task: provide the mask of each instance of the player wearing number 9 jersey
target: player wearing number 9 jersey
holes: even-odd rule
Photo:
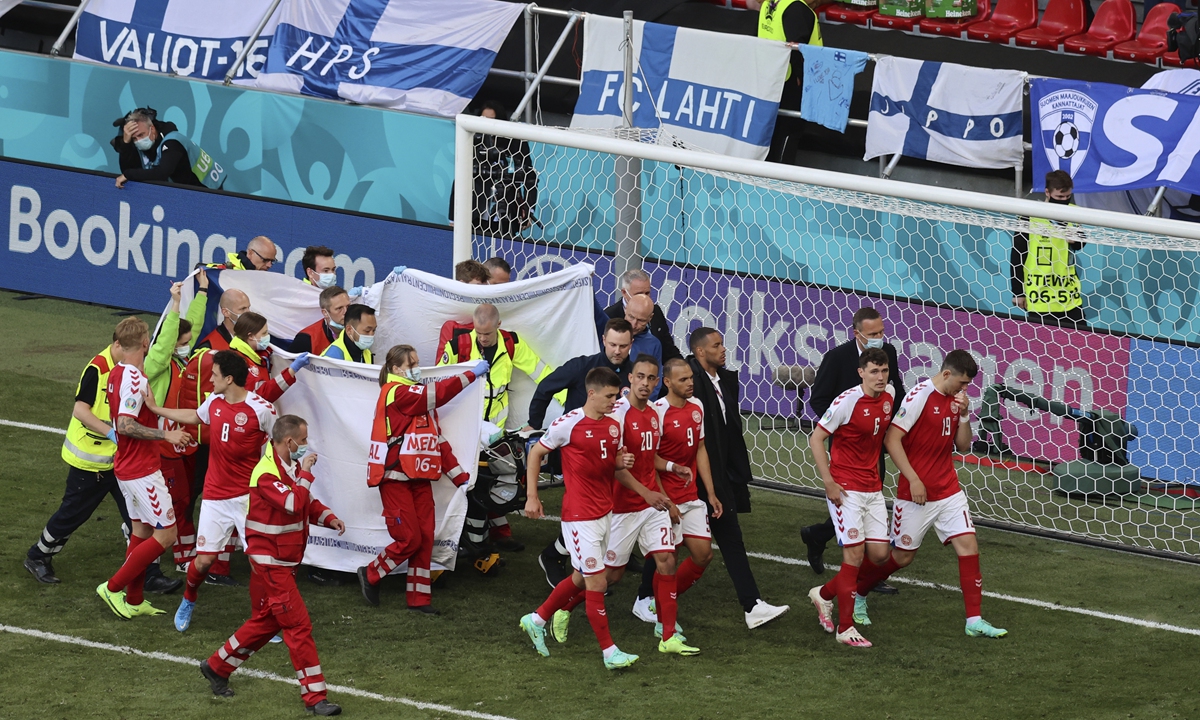
[[[952,455],[954,451],[967,452],[972,438],[969,416],[969,402],[965,390],[979,370],[974,358],[965,350],[955,350],[947,354],[938,373],[913,388],[906,396],[885,440],[885,446],[901,474],[890,530],[893,549],[887,561],[881,567],[869,562],[859,575],[857,592],[861,597],[896,570],[910,564],[929,529],[933,527],[942,543],[952,545],[958,557],[960,580],[967,617],[965,631],[969,637],[1003,637],[1008,631],[993,626],[981,617],[982,580],[980,571],[978,546],[966,496],[960,489]],[[865,601],[861,607],[861,616],[866,617]],[[854,620],[861,622],[857,608]]]

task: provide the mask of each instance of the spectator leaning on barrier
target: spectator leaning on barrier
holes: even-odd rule
[[[334,286],[336,282],[336,271],[337,267],[333,250],[325,246],[307,246],[300,262],[305,274],[304,282],[322,289],[326,289]]]
[[[490,271],[480,262],[473,260],[465,260],[455,265],[455,272],[454,279],[459,282],[483,285],[489,284],[490,278]]]
[[[256,236],[250,240],[245,251],[227,254],[225,263],[213,264],[206,266],[215,269],[249,270],[269,271],[275,263],[280,262],[278,248],[273,241],[265,236]]]
[[[156,112],[149,108],[138,108],[112,124],[122,129],[110,143],[117,153],[121,174],[116,180],[116,186],[121,189],[127,181],[169,181],[181,185],[202,186],[201,182],[192,169],[194,159],[189,157],[189,141],[180,134],[175,123],[158,121]]]
[[[1038,228],[1064,227],[1059,223],[1045,218],[1031,217],[1029,221],[1031,229],[1030,233],[1014,233],[1011,255],[1011,286],[1015,305],[1027,312],[1027,318],[1033,322],[1079,328],[1087,327],[1082,305],[1081,285],[1075,264],[1075,254],[1085,244],[1038,233]],[[1062,205],[1073,205],[1073,182],[1069,174],[1061,170],[1048,172],[1045,178],[1046,202]]]
[[[511,281],[512,267],[507,261],[496,255],[483,263],[489,272],[489,284],[503,284]]]
[[[634,268],[627,271],[621,275],[618,283],[622,299],[604,309],[604,314],[610,318],[626,318],[625,306],[631,298],[641,295],[651,299],[651,282],[649,274],[641,269]],[[662,309],[655,303],[649,323],[649,331],[661,343],[662,363],[677,358],[682,359],[682,354],[677,347]]]
[[[823,46],[823,40],[818,17],[813,7],[821,4],[822,0],[766,0],[747,0],[747,9],[759,11],[758,37],[785,42]],[[793,117],[778,116],[776,120],[774,131],[767,159],[774,162],[792,163],[796,152],[801,129],[801,121]],[[795,49],[785,79],[779,108],[799,112],[801,105],[804,75],[804,63],[803,54]]]
[[[346,313],[350,305],[350,299],[346,290],[336,285],[323,289],[319,297],[319,304],[323,316],[321,320],[301,330],[294,339],[290,349],[292,353],[308,352],[319,355],[323,353],[343,331]]]

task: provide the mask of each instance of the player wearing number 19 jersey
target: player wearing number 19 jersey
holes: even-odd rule
[[[833,401],[810,436],[810,447],[818,470],[825,484],[828,506],[838,541],[843,549],[843,561],[837,575],[825,585],[812,588],[808,596],[818,611],[819,622],[828,633],[836,631],[832,620],[832,601],[836,597],[838,606],[837,641],[853,647],[871,647],[855,627],[853,617],[856,583],[865,552],[874,563],[883,563],[888,556],[887,516],[878,461],[892,416],[894,390],[888,382],[890,369],[888,355],[880,348],[868,348],[860,354],[858,372],[863,384],[845,391]],[[832,437],[832,462],[826,452],[825,440]]]
[[[885,440],[886,448],[901,473],[890,531],[893,548],[890,558],[881,566],[869,566],[859,575],[857,592],[861,596],[896,570],[910,564],[929,529],[933,527],[942,543],[952,545],[958,557],[960,580],[966,611],[966,635],[973,637],[1003,637],[1008,631],[993,626],[981,617],[982,580],[979,565],[978,546],[967,500],[959,485],[952,455],[954,451],[965,452],[969,449],[972,437],[969,419],[969,403],[965,390],[979,370],[975,361],[965,350],[954,350],[947,355],[938,373],[915,387],[907,394]],[[864,602],[860,612],[865,616]]]

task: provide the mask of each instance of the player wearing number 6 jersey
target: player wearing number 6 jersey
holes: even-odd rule
[[[428,614],[439,614],[431,606],[430,567],[435,525],[435,508],[431,483],[446,475],[458,488],[470,479],[441,433],[436,409],[450,401],[488,370],[488,363],[482,360],[472,369],[427,385],[420,384],[421,370],[416,350],[411,345],[396,345],[388,351],[379,376],[381,391],[375,411],[368,462],[368,486],[379,488],[387,530],[393,540],[372,562],[357,571],[363,596],[370,605],[379,605],[379,582],[407,560],[407,602],[409,609]]]
[[[872,587],[895,571],[910,564],[929,529],[933,527],[942,543],[952,545],[958,557],[960,580],[967,616],[965,631],[969,637],[1004,637],[1008,631],[993,626],[981,617],[982,578],[980,572],[978,546],[967,500],[959,485],[952,455],[953,451],[967,452],[973,439],[969,419],[969,402],[964,390],[979,371],[976,362],[966,350],[955,350],[946,355],[938,374],[914,387],[907,395],[885,438],[885,446],[901,473],[890,531],[893,549],[884,565],[868,564],[859,575],[857,593],[864,597]],[[856,621],[867,625],[865,600],[855,612]]]
[[[825,486],[828,507],[838,541],[843,550],[843,561],[837,575],[825,585],[811,588],[809,596],[817,610],[819,622],[826,632],[836,632],[832,619],[832,601],[836,596],[838,607],[837,642],[854,647],[871,647],[854,626],[853,612],[856,583],[865,552],[873,563],[884,563],[888,556],[887,515],[878,463],[885,436],[891,421],[895,390],[888,384],[890,368],[887,354],[880,348],[869,348],[860,353],[858,373],[863,383],[844,392],[835,399],[812,432],[809,441],[815,464]],[[832,463],[824,445],[828,437],[832,437]]]

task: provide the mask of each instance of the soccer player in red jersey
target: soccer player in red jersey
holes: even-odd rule
[[[213,352],[211,380],[214,390],[197,410],[152,408],[156,414],[178,423],[190,425],[206,424],[209,428],[210,456],[197,528],[196,558],[189,564],[183,599],[175,616],[175,628],[182,633],[189,627],[200,587],[216,557],[225,551],[234,531],[244,539],[251,475],[262,456],[276,418],[276,410],[272,404],[245,388],[249,373],[246,363],[234,350]]]
[[[812,588],[808,594],[818,612],[819,623],[826,632],[835,633],[832,617],[833,598],[837,598],[838,616],[835,640],[851,647],[872,647],[855,627],[853,615],[857,578],[865,553],[876,565],[885,562],[889,553],[886,508],[879,469],[879,458],[892,416],[894,390],[889,383],[889,360],[882,348],[868,348],[860,354],[858,372],[863,384],[845,391],[834,400],[810,435],[810,446],[816,467],[825,485],[828,507],[838,541],[843,550],[843,561],[837,575],[825,585]],[[832,437],[832,460],[826,450],[826,439]]]
[[[712,559],[712,548],[707,505],[698,498],[696,477],[702,482],[713,504],[713,517],[718,518],[724,513],[713,487],[704,433],[704,406],[693,397],[694,375],[690,365],[680,358],[673,358],[664,364],[664,384],[668,392],[666,396],[652,404],[659,418],[661,435],[658,455],[665,467],[660,476],[665,493],[676,507],[679,516],[672,525],[672,542],[676,550],[683,544],[690,555],[678,564],[675,579],[676,599],[697,582]],[[660,626],[655,598],[659,596],[661,580],[654,560],[648,557],[634,610],[635,616]]]
[[[993,626],[981,617],[982,580],[980,572],[978,546],[967,499],[960,487],[952,455],[953,451],[968,452],[972,437],[969,416],[969,403],[965,390],[978,371],[977,363],[966,350],[954,350],[946,356],[938,373],[914,387],[906,396],[885,438],[885,446],[901,473],[890,531],[893,549],[889,558],[881,567],[870,563],[859,575],[857,593],[863,597],[877,583],[911,563],[926,533],[932,526],[942,543],[952,545],[958,557],[960,580],[967,615],[965,631],[969,637],[1004,637],[1008,631]],[[865,601],[861,607],[861,616],[866,617]]]
[[[149,329],[142,320],[130,317],[117,324],[115,341],[123,351],[123,360],[110,372],[106,389],[117,435],[117,447],[114,463],[114,471],[126,503],[132,526],[125,562],[114,576],[97,587],[97,592],[115,614],[126,619],[139,615],[154,615],[163,613],[144,601],[143,587],[146,568],[174,543],[176,536],[175,517],[169,492],[162,474],[159,442],[164,440],[176,446],[188,444],[187,436],[179,429],[159,430],[158,420],[144,402],[149,394],[149,382],[143,371],[144,359],[150,344]]]
[[[593,368],[586,376],[587,399],[584,406],[561,416],[532,448],[527,461],[527,491],[526,516],[536,520],[544,514],[537,487],[541,462],[553,449],[560,449],[565,489],[562,512],[562,533],[575,567],[572,575],[557,585],[545,602],[534,612],[521,618],[520,626],[529,635],[539,655],[550,656],[545,644],[545,624],[578,593],[584,592],[588,618],[601,647],[606,669],[630,667],[639,657],[619,650],[611,638],[604,603],[607,581],[604,559],[607,548],[613,502],[614,477],[626,488],[638,494],[650,506],[664,511],[670,504],[666,497],[646,487],[626,471],[634,465],[634,456],[626,452],[622,444],[621,424],[610,416],[621,387],[621,379],[609,368]]]

